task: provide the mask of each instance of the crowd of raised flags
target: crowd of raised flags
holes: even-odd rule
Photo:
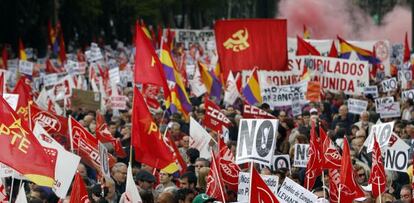
[[[297,35],[294,55],[288,53],[287,20],[222,20],[215,22],[215,48],[208,48],[206,41],[179,42],[177,35],[184,30],[158,29],[158,36],[142,22],[136,23],[133,44],[127,47],[119,41],[116,48],[93,43],[87,48],[67,53],[60,24],[48,26],[50,53],[46,58],[38,59],[33,53],[27,53],[22,38],[18,42],[18,59],[9,59],[12,50],[3,45],[0,67],[0,155],[1,169],[0,202],[77,202],[243,202],[247,197],[249,202],[374,202],[413,201],[410,179],[414,182],[412,164],[414,129],[414,96],[399,97],[401,92],[412,90],[412,68],[407,33],[402,51],[390,54],[394,49],[375,44],[369,50],[337,36],[337,40],[329,40],[330,48],[326,53],[319,48],[317,40],[311,40],[309,30],[304,26],[303,38]],[[353,82],[339,79],[348,76],[354,61],[362,61],[356,70],[369,72],[369,76],[344,93],[341,87]],[[403,166],[390,170],[389,162],[401,164],[397,158],[391,159],[389,150],[396,143],[412,148],[396,152],[406,154]],[[324,88],[324,74],[333,58],[339,58],[335,70],[339,80],[330,80],[330,88]],[[290,105],[279,106],[277,97],[267,104],[264,99],[263,86],[266,82],[272,94],[284,95]],[[284,74],[297,78],[307,91],[300,90],[293,81],[283,77],[277,86],[265,71]],[[168,174],[177,186],[155,193],[155,183],[164,184],[160,172]],[[309,143],[304,168],[294,163],[300,153],[296,145]],[[377,95],[392,97],[390,102],[377,101],[373,95],[364,93],[367,86],[377,86]],[[348,112],[347,98],[366,101],[368,106],[361,106]],[[398,87],[379,85],[384,80],[398,76]],[[365,181],[359,181],[358,165],[364,168]],[[285,164],[275,161],[281,154],[290,156]],[[366,113],[372,120],[377,113],[378,124],[362,119]],[[292,69],[292,62],[303,59],[303,65]],[[249,184],[248,189],[240,188],[240,180]],[[243,181],[241,172],[249,172],[248,179]],[[384,64],[387,57],[396,59],[390,64]],[[393,108],[394,98],[399,110]],[[208,171],[203,176],[201,167]],[[357,144],[362,139],[363,147]],[[411,77],[400,77],[400,73]],[[385,130],[384,126],[393,126]]]

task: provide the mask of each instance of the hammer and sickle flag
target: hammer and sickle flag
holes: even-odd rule
[[[235,20],[220,20],[216,22],[215,27],[216,43],[220,61],[220,65],[225,76],[231,71],[237,72],[248,69],[251,69],[256,66],[261,70],[274,70],[283,71],[288,69],[287,62],[287,20],[265,19],[253,19],[245,20],[237,19]]]
[[[158,169],[162,169],[168,173],[173,173],[179,170],[179,168],[175,161],[173,154],[164,141],[160,134],[159,130],[150,113],[142,95],[139,91],[137,87],[134,87],[133,109],[132,118],[132,134],[131,138],[132,144],[135,149],[135,159],[140,162],[150,166]]]
[[[46,154],[43,148],[29,129],[28,124],[20,117],[17,114],[1,96],[0,99],[0,162],[14,169],[36,184],[42,186],[52,187],[54,183],[54,171],[55,167],[53,158]]]

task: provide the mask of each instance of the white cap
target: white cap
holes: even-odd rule
[[[309,112],[309,113],[313,114],[311,113],[318,113],[318,110],[315,108],[311,108]]]

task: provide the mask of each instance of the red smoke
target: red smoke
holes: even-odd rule
[[[297,35],[302,36],[303,32],[303,25],[306,25],[310,31],[311,38],[317,39],[336,38],[337,34],[347,39],[358,40],[366,40],[387,39],[394,43],[402,43],[406,32],[411,36],[411,10],[398,6],[385,15],[380,26],[374,25],[372,18],[357,6],[346,0],[282,0],[279,4],[279,18],[284,18],[288,19],[288,36],[293,37]]]

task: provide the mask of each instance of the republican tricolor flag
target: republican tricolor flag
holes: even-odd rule
[[[242,91],[242,93],[246,102],[251,105],[260,104],[262,103],[262,97],[260,91],[260,87],[258,77],[257,68],[255,68],[251,74],[247,82]]]

